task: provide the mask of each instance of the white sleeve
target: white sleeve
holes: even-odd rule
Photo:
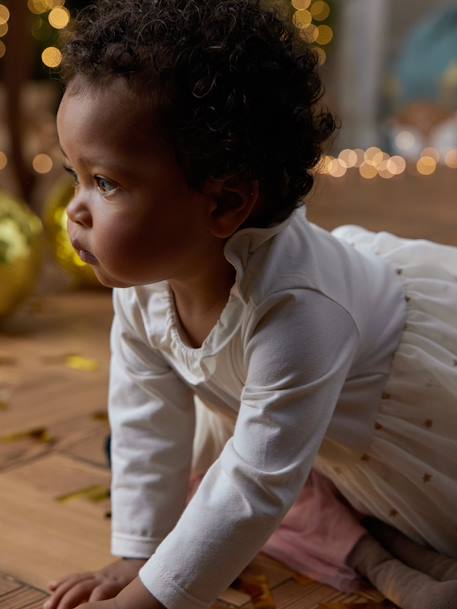
[[[111,360],[108,409],[111,432],[112,480],[111,484],[112,522],[111,553],[116,556],[148,558],[175,525],[185,505],[191,467],[193,438],[195,427],[195,409],[192,392],[176,375],[160,355],[148,342],[140,312],[133,291],[117,291],[113,290],[114,317],[111,333]]]
[[[330,420],[359,343],[359,334],[352,317],[339,305],[320,293],[308,290],[297,290],[275,295],[254,313],[247,333],[244,351],[247,376],[233,437],[229,439],[219,457],[209,469],[174,529],[140,570],[139,577],[152,594],[169,609],[207,609],[253,559],[279,524],[298,496],[306,480]]]

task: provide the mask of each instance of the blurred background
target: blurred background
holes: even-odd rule
[[[408,223],[391,222],[383,201],[400,198],[409,218],[420,208],[425,194],[445,200],[451,196],[457,173],[457,2],[450,0],[401,0],[264,0],[283,9],[285,18],[292,19],[301,36],[312,44],[318,52],[326,92],[324,101],[340,118],[342,127],[330,143],[317,170],[316,188],[310,202],[312,217],[330,229],[335,223],[351,221],[402,232],[407,236],[422,236],[453,243],[452,234],[427,232],[428,223],[421,220],[425,230],[422,234]],[[58,76],[61,36],[77,12],[89,3],[85,0],[14,0],[0,5],[0,189],[3,193],[3,222],[0,215],[0,251],[20,251],[11,221],[5,220],[6,208],[19,200],[35,214],[28,239],[41,232],[42,254],[51,258],[63,272],[60,279],[70,285],[94,285],[92,274],[73,253],[65,237],[65,206],[71,193],[62,169],[55,127],[55,114],[62,91]],[[6,283],[4,278],[0,283],[0,316],[24,297],[24,290],[8,304],[1,302]],[[29,262],[28,277],[50,272],[37,270],[38,248]],[[343,210],[341,201],[351,199],[346,205],[346,215],[333,216],[331,210]],[[377,210],[376,221],[365,215],[368,205]],[[355,201],[362,191],[366,203]],[[439,215],[452,213],[440,208]],[[30,289],[33,281],[25,279]],[[44,226],[38,228],[38,217]],[[0,270],[1,279],[7,271]]]

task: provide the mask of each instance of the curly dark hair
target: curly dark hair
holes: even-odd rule
[[[207,179],[233,176],[248,180],[258,180],[262,195],[262,213],[255,226],[268,226],[286,219],[313,186],[313,169],[322,155],[322,144],[336,128],[335,119],[327,109],[316,107],[324,92],[317,68],[317,55],[307,43],[301,39],[291,21],[281,17],[276,10],[266,7],[261,0],[99,0],[78,13],[64,43],[61,76],[66,84],[80,74],[92,85],[99,86],[116,77],[125,78],[134,91],[158,96],[165,125],[189,184],[197,191]]]

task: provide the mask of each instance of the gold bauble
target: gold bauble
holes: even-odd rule
[[[91,267],[82,261],[72,246],[67,230],[67,217],[66,208],[73,196],[74,192],[74,184],[72,179],[64,175],[56,184],[50,193],[45,204],[43,214],[43,221],[46,233],[56,260],[63,269],[65,269],[72,279],[74,284],[78,286],[95,287],[102,287]]]
[[[43,257],[43,233],[41,221],[26,205],[3,192],[0,192],[0,318],[6,317],[33,291],[41,268]]]

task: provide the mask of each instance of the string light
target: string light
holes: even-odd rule
[[[316,53],[318,58],[319,64],[322,65],[326,62],[327,54],[323,47],[327,45],[332,41],[334,34],[332,29],[329,25],[325,24],[316,25],[313,21],[322,22],[327,20],[331,12],[329,4],[324,0],[291,0],[292,5],[295,10],[292,19],[299,32],[300,37],[308,43],[317,45],[312,47]]]
[[[359,148],[355,149],[345,149],[340,151],[337,157],[329,155],[324,155],[314,171],[319,174],[326,175],[337,178],[342,177],[352,168],[358,169],[360,176],[369,180],[379,177],[389,179],[399,176],[406,171],[407,167],[406,159],[400,155],[391,156],[377,147],[373,146],[365,150]],[[423,176],[432,175],[436,171],[441,158],[450,169],[457,169],[457,149],[449,149],[445,155],[441,155],[437,149],[429,147],[424,149],[416,163],[417,172]]]

